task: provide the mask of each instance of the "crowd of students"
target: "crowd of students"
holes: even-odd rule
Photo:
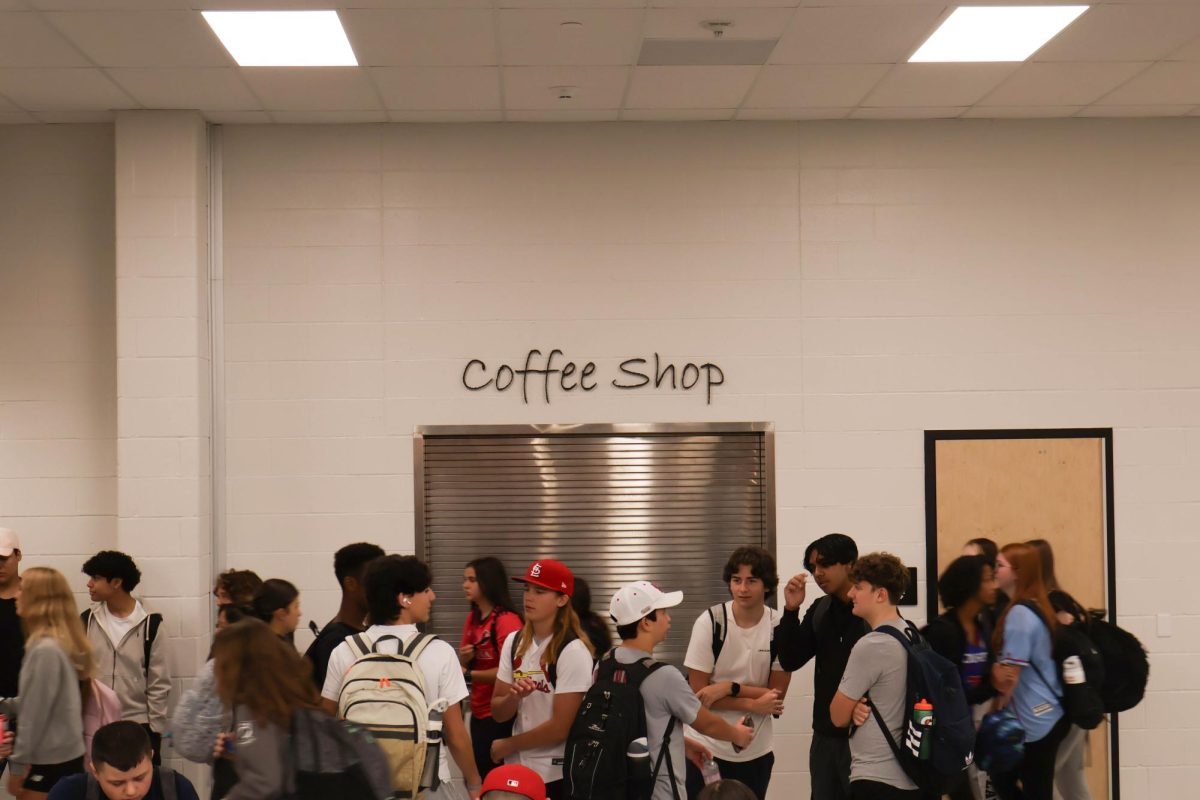
[[[302,657],[291,642],[303,614],[295,585],[245,570],[227,570],[216,581],[217,629],[210,655],[169,719],[170,675],[161,618],[133,596],[142,575],[129,555],[105,550],[84,563],[92,607],[80,614],[66,577],[51,568],[18,568],[22,557],[16,532],[0,528],[0,708],[5,716],[0,758],[7,759],[7,788],[22,800],[104,797],[134,800],[196,796],[187,778],[160,767],[164,736],[179,756],[212,766],[213,799],[260,800],[286,796],[294,715],[315,708],[371,729],[394,762],[393,740],[426,721],[402,723],[376,690],[391,690],[393,673],[369,672],[375,666],[412,668],[413,706],[437,721],[429,771],[411,791],[433,800],[514,796],[535,800],[587,797],[572,774],[577,721],[588,719],[592,687],[634,681],[640,694],[645,750],[653,769],[645,796],[654,800],[765,800],[774,767],[773,720],[783,714],[791,674],[815,661],[810,771],[813,800],[927,797],[896,757],[909,717],[906,647],[886,629],[908,630],[897,608],[910,576],[898,558],[885,552],[859,556],[854,540],[840,533],[823,536],[806,547],[803,572],[784,583],[782,611],[771,605],[781,583],[773,556],[761,547],[738,547],[722,569],[729,595],[693,620],[682,673],[652,661],[684,596],[642,581],[623,586],[609,600],[607,620],[592,611],[588,584],[561,561],[542,558],[512,578],[496,557],[477,558],[464,566],[462,588],[471,608],[455,645],[421,633],[436,600],[429,567],[414,556],[388,555],[379,546],[360,542],[336,551],[333,572],[342,592],[339,608]],[[1066,721],[1052,645],[1056,627],[1079,607],[1055,582],[1052,549],[1044,540],[1003,546],[980,538],[939,577],[938,589],[946,611],[923,630],[929,645],[955,665],[978,722],[988,710],[1009,707],[1025,729],[1025,757],[1016,769],[989,775],[970,769],[948,790],[951,798],[1049,798],[1057,785],[1066,800],[1088,797],[1082,778],[1085,736]],[[810,574],[823,593],[800,618]],[[522,585],[519,605],[509,591],[513,581]]]

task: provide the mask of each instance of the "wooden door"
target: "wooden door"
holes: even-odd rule
[[[1105,455],[1103,438],[991,438],[987,439],[939,439],[935,441],[937,562],[939,571],[960,555],[967,540],[979,537],[991,538],[999,545],[1042,537],[1051,543],[1055,554],[1057,576],[1061,587],[1088,608],[1107,608]],[[1088,779],[1093,798],[1109,797],[1108,731],[1106,722],[1090,733]]]

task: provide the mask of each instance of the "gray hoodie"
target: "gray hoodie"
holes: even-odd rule
[[[18,729],[11,761],[18,772],[23,772],[31,764],[48,765],[68,762],[85,754],[81,699],[78,676],[67,654],[54,638],[42,637],[28,643],[19,677],[19,697],[8,701],[9,712],[16,716]]]
[[[114,690],[121,703],[123,719],[149,725],[157,734],[167,730],[167,714],[171,682],[167,659],[167,638],[161,628],[151,644],[149,665],[145,664],[145,643],[148,633],[149,617],[139,600],[129,621],[132,625],[118,642],[113,642],[108,632],[109,611],[103,602],[93,607],[87,621],[86,632],[94,651],[97,667],[97,678]]]
[[[226,796],[224,800],[272,800],[283,796],[285,792],[293,789],[287,767],[290,736],[289,731],[272,724],[263,725],[254,721],[253,713],[244,706],[238,706],[233,715],[232,728],[235,738],[233,758],[238,781]]]

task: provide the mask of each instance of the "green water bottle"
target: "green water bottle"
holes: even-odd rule
[[[918,753],[918,760],[929,760],[932,742],[931,729],[934,723],[933,708],[927,699],[923,698],[913,705],[912,724],[920,736],[920,743]]]

